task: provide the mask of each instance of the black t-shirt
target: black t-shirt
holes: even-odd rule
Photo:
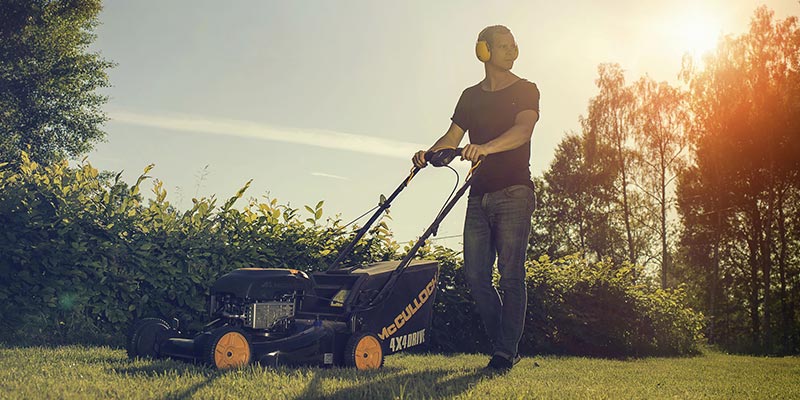
[[[500,136],[513,126],[518,113],[525,110],[535,110],[538,114],[540,94],[536,84],[523,79],[521,79],[506,88],[492,92],[482,90],[480,83],[464,90],[457,104],[451,120],[469,134],[470,142],[474,144],[484,144]],[[514,185],[522,184],[533,187],[530,177],[530,141],[514,149],[487,156],[475,174],[470,192],[471,196],[492,192]]]

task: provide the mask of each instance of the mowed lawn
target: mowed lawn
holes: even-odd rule
[[[80,398],[117,399],[195,398],[200,399],[389,399],[393,398],[408,399],[506,399],[549,398],[610,399],[665,398],[688,399],[709,398],[732,399],[743,398],[800,399],[800,357],[756,357],[729,355],[708,351],[699,356],[683,358],[653,358],[622,360],[593,359],[574,357],[526,357],[509,373],[502,375],[487,374],[481,370],[488,359],[481,355],[395,355],[388,357],[382,370],[361,372],[351,369],[289,368],[272,368],[255,365],[236,370],[221,372],[202,366],[167,360],[127,360],[124,350],[101,347],[70,346],[47,348],[40,347],[18,348],[2,346],[0,350],[0,399]]]

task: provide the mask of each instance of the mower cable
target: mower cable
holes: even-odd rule
[[[435,220],[439,218],[444,210],[446,206],[452,198],[456,191],[457,191],[460,179],[460,176],[456,170],[449,165],[445,166],[452,171],[456,176],[455,186],[443,204],[435,219]],[[433,236],[436,236],[438,229],[433,232]],[[472,171],[470,169],[470,174]]]
[[[445,202],[440,210],[437,214],[437,218],[440,215],[444,208],[458,188],[458,184],[460,176],[456,170],[449,165],[445,165],[446,167],[454,172],[456,176],[456,183],[453,189]],[[337,229],[342,230],[347,227],[351,225],[364,217],[382,205],[383,204],[379,204],[375,206],[353,220]],[[412,168],[411,173],[406,181],[406,186],[415,175],[414,172],[414,168]],[[472,174],[473,170],[479,165],[482,160],[479,160],[469,171],[468,176]]]

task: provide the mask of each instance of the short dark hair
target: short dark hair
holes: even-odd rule
[[[485,28],[479,33],[478,37],[478,41],[486,41],[490,47],[493,45],[494,34],[511,34],[510,29],[503,25],[493,25]]]

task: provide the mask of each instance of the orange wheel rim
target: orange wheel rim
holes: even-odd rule
[[[217,368],[224,369],[242,366],[248,363],[250,358],[250,349],[246,338],[241,333],[235,332],[228,332],[219,339],[215,347],[214,358]]]
[[[371,336],[363,336],[358,342],[355,348],[355,365],[358,370],[376,369],[381,366],[382,354],[382,349],[380,344],[377,339]]]

